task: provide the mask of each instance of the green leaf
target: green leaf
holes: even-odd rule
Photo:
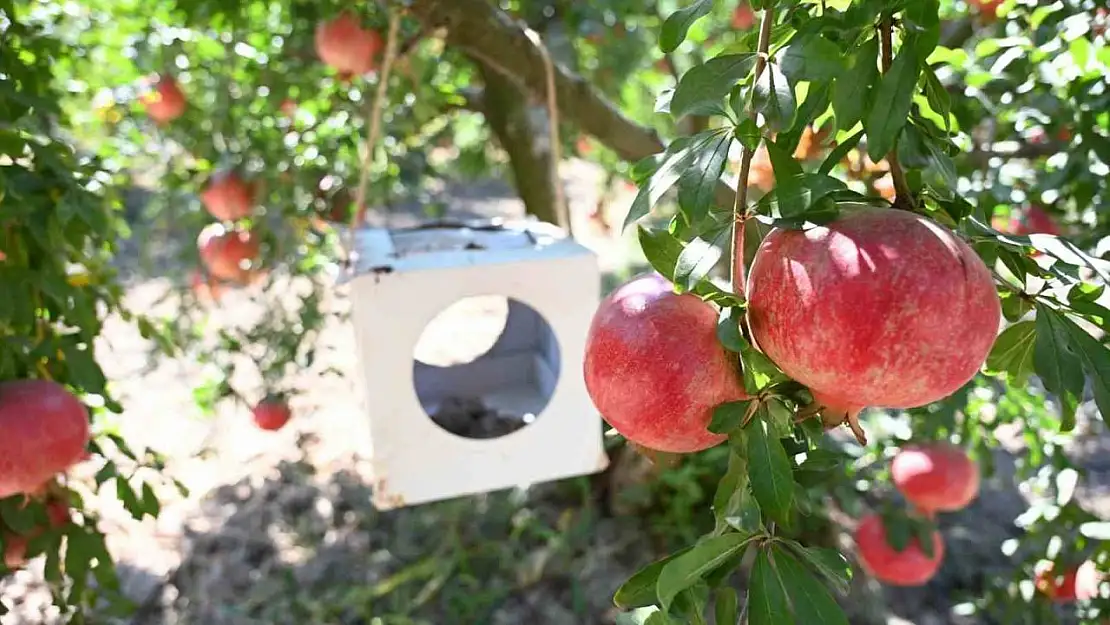
[[[731,588],[722,588],[717,590],[715,608],[715,621],[717,625],[734,625],[739,623],[739,602],[737,592]]]
[[[917,41],[915,37],[911,36],[906,39],[893,62],[889,72],[882,76],[872,98],[869,111],[864,118],[864,128],[867,135],[869,157],[877,163],[895,146],[896,139],[907,121],[921,68],[916,47]]]
[[[849,56],[846,68],[835,80],[832,90],[832,104],[836,119],[837,127],[843,130],[848,130],[861,120],[869,106],[871,91],[879,76],[879,71],[877,63],[879,46],[877,37],[872,37],[859,47]]]
[[[783,55],[781,62],[782,72],[794,83],[805,81],[828,81],[838,76],[846,68],[839,46],[818,33],[810,33],[793,39]]]
[[[675,268],[679,256],[683,250],[683,243],[667,230],[657,229],[649,229],[641,225],[638,229],[638,240],[646,258],[654,270],[664,277],[674,276]]]
[[[718,338],[724,347],[733,352],[739,353],[743,351],[747,343],[741,332],[740,327],[743,309],[738,307],[730,306],[722,308],[717,327],[717,334]]]
[[[805,564],[818,573],[841,595],[847,596],[851,590],[850,586],[853,575],[852,566],[837,549],[805,546],[795,541],[789,540],[784,542]]]
[[[748,489],[747,460],[731,446],[727,471],[719,482],[714,495],[713,508],[716,523],[714,533],[721,534],[731,525],[730,519],[739,515]],[[737,436],[743,436],[743,430],[737,430]]]
[[[765,410],[761,415],[767,422],[773,435],[778,438],[787,438],[791,436],[793,432],[793,412],[778,398],[770,398],[760,406]]]
[[[776,142],[767,141],[766,146],[774,171],[777,198],[780,212],[784,218],[801,214],[807,208],[806,199],[801,191],[804,187],[803,182],[804,175],[801,167],[793,157],[791,153],[778,146]]]
[[[1034,369],[1034,348],[1037,336],[1036,325],[1031,319],[1017,323],[1009,327],[998,336],[986,362],[987,371],[1005,373],[1014,381],[1023,381]]]
[[[864,131],[861,130],[837,145],[824,160],[818,170],[818,174],[827,175],[850,151],[856,147],[864,135]]]
[[[656,586],[660,573],[668,563],[689,550],[685,549],[645,566],[619,587],[614,595],[613,602],[616,607],[626,610],[654,605],[657,601]]]
[[[749,118],[744,118],[736,127],[734,131],[735,138],[745,147],[752,151],[757,149],[762,139],[762,136],[759,128],[755,121]]]
[[[724,250],[717,246],[719,239],[728,233],[727,229],[718,233],[712,243],[706,241],[699,237],[695,237],[686,244],[679,256],[675,265],[673,278],[675,283],[688,291],[708,276],[710,272],[720,259]]]
[[[728,145],[731,138],[727,129],[714,129],[674,141],[667,148],[665,157],[657,169],[650,176],[646,184],[642,185],[625,219],[624,228],[646,216],[668,191],[683,179],[697,183],[691,185],[693,195],[690,201],[697,207],[708,206],[727,158]]]
[[[709,431],[718,434],[726,434],[739,427],[747,415],[752,399],[725,402],[715,407],[712,416],[711,420],[707,428]]]
[[[926,65],[923,69],[925,81],[925,89],[926,97],[930,107],[943,118],[946,132],[951,134],[951,99],[949,94],[940,81],[932,67]]]
[[[1105,345],[1096,340],[1078,325],[1063,315],[1058,315],[1060,323],[1069,339],[1070,343],[1082,362],[1086,372],[1090,377],[1095,401],[1100,413],[1105,421],[1110,422],[1110,352]],[[1080,397],[1080,392],[1075,394]]]
[[[791,463],[779,439],[770,432],[766,423],[762,420],[753,420],[747,429],[747,454],[749,465],[749,477],[753,492],[763,511],[785,527],[790,525],[790,513],[794,495],[795,484],[792,477]]]
[[[712,11],[713,0],[698,0],[689,5],[672,13],[665,21],[662,26],[660,36],[660,48],[665,53],[673,52],[685,39],[689,29],[695,21],[707,15]]]
[[[718,56],[692,68],[683,75],[676,87],[670,103],[670,113],[677,120],[688,114],[702,111],[706,105],[718,106],[736,84],[749,75],[754,65],[756,54],[730,54]]]
[[[753,536],[740,533],[732,533],[721,536],[707,538],[665,565],[658,578],[657,585],[657,594],[664,611],[668,611],[674,598],[681,592],[702,581],[704,577],[715,570],[747,547]]]
[[[745,389],[749,394],[754,396],[764,389],[774,384],[788,379],[786,375],[764,354],[753,347],[745,341],[741,354],[742,366],[742,371]]]
[[[805,131],[813,121],[828,109],[832,83],[831,79],[809,83],[805,99],[799,108],[795,121],[789,131],[781,133],[775,138],[779,147],[793,154],[796,150]]]
[[[793,125],[796,114],[797,105],[793,87],[776,64],[768,63],[754,85],[753,100],[756,111],[762,113],[766,119],[767,126],[775,130],[788,129]]]
[[[849,621],[843,611],[829,592],[811,572],[795,559],[793,555],[784,548],[774,546],[771,550],[772,563],[777,571],[783,587],[787,589],[788,597],[797,622],[818,625],[848,625]]]
[[[793,625],[797,622],[790,611],[787,595],[781,581],[772,564],[768,550],[760,548],[754,563],[748,589],[748,625]],[[810,625],[807,621],[803,624]]]
[[[1034,350],[1034,369],[1049,391],[1059,395],[1066,393],[1078,396],[1082,394],[1084,383],[1082,364],[1078,356],[1069,344],[1069,336],[1065,328],[1066,318],[1043,305],[1038,305],[1035,323],[1036,335]]]

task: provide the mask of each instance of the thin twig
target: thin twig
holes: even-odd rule
[[[734,226],[732,246],[731,279],[734,292],[742,298],[745,290],[745,270],[744,247],[745,223],[748,217],[747,208],[748,179],[754,151],[743,145],[741,155],[741,161],[733,210],[733,218]],[[764,9],[761,21],[753,83],[753,88],[766,66],[774,17],[773,7],[769,6]],[[754,100],[749,108],[748,115],[753,119],[756,114]]]
[[[365,202],[371,168],[373,163],[375,150],[380,131],[382,114],[384,109],[390,71],[396,57],[398,32],[400,21],[400,11],[391,12],[384,59],[380,71],[375,96],[368,104],[369,126],[366,143],[366,149],[362,157],[359,182],[356,193],[355,212],[351,218],[345,246],[350,264],[354,256],[354,245],[355,233],[365,217]]]
[[[891,177],[896,191],[895,206],[902,208],[912,209],[914,204],[911,192],[903,170],[897,156],[897,141],[894,146],[886,157],[889,164]],[[892,65],[893,54],[892,46],[893,18],[887,14],[881,21],[879,29],[881,48],[881,61],[883,74],[888,74]]]
[[[549,140],[550,144],[550,162],[552,183],[554,187],[554,199],[558,226],[573,236],[569,208],[566,203],[562,180],[559,171],[559,166],[561,159],[561,144],[559,130],[559,115],[554,63],[547,48],[537,32],[526,26],[525,33],[539,52],[543,61],[545,72]]]

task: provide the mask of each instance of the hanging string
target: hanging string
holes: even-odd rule
[[[559,131],[559,115],[555,75],[555,67],[551,57],[539,34],[532,29],[526,26],[524,32],[539,51],[544,64],[545,71],[549,138],[551,150],[551,176],[554,187],[554,196],[557,225],[573,237],[569,208],[566,202],[563,185],[559,172],[559,165],[561,161],[561,145]]]
[[[390,72],[396,56],[400,14],[393,10],[390,14],[389,30],[387,35],[385,54],[379,75],[375,96],[368,104],[369,122],[365,149],[360,166],[360,177],[355,199],[355,211],[351,218],[344,246],[347,254],[347,266],[352,266],[356,253],[354,248],[355,232],[364,224],[366,214],[365,202],[373,160],[381,124],[381,120],[386,101],[386,94]]]

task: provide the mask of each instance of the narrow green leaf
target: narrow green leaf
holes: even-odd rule
[[[692,68],[680,78],[670,102],[670,113],[677,120],[688,114],[700,112],[708,104],[719,108],[720,103],[736,84],[749,75],[754,65],[756,55],[751,53],[731,54],[718,56]]]
[[[783,217],[795,216],[802,213],[807,208],[806,199],[802,191],[804,174],[802,168],[793,157],[791,152],[779,147],[776,142],[767,141],[766,146],[774,171],[777,198],[780,212]]]
[[[800,106],[794,123],[788,131],[780,133],[776,138],[776,143],[783,149],[793,154],[796,150],[805,131],[814,120],[828,109],[832,83],[831,79],[826,80],[810,82],[805,99]]]
[[[779,439],[770,432],[766,423],[762,420],[753,420],[747,429],[747,453],[749,465],[749,477],[753,492],[762,509],[776,521],[785,526],[790,526],[790,514],[795,485],[792,474],[791,463]]]
[[[943,118],[945,126],[946,133],[951,133],[951,99],[949,94],[940,81],[932,67],[926,65],[923,69],[925,81],[925,94],[930,107]]]
[[[744,118],[736,127],[734,131],[735,138],[745,147],[753,151],[757,149],[762,139],[762,136],[759,128],[755,121],[749,118]]]
[[[781,62],[782,72],[794,83],[805,81],[828,81],[838,76],[846,68],[839,46],[818,33],[814,32],[793,39],[783,55]]]
[[[747,343],[742,334],[740,328],[743,313],[743,309],[732,306],[722,308],[717,327],[717,334],[718,338],[724,347],[733,352],[739,353],[743,351]]]
[[[877,163],[895,146],[896,139],[907,121],[921,68],[916,48],[917,42],[915,37],[911,36],[906,39],[894,60],[888,73],[882,76],[870,102],[870,109],[864,118],[864,128],[867,134],[869,157]]]
[[[697,0],[691,4],[671,14],[662,25],[660,37],[660,48],[665,53],[673,52],[685,39],[690,28],[695,21],[707,15],[712,11],[713,0]]]
[[[669,556],[645,566],[619,587],[614,595],[613,602],[616,607],[626,610],[654,605],[657,601],[656,586],[660,573],[667,564],[689,550],[685,549]]]
[[[725,231],[718,232],[713,242],[708,242],[699,237],[695,237],[686,244],[675,263],[673,281],[688,291],[708,276],[710,272],[720,259],[723,253],[722,248],[718,246],[720,238],[724,236]]]
[[[797,622],[816,625],[849,625],[849,621],[841,608],[829,592],[811,572],[794,558],[788,550],[777,546],[772,548],[770,557],[784,588],[787,589],[788,598]]]
[[[719,482],[714,495],[713,506],[715,521],[714,534],[723,534],[730,525],[729,520],[740,514],[745,495],[748,489],[747,460],[734,449],[730,448],[730,452],[728,468],[725,474]],[[738,435],[743,436],[743,430],[738,430]]]
[[[679,139],[670,144],[661,163],[650,175],[646,184],[642,184],[625,220],[624,228],[646,216],[657,203],[682,179],[694,181],[692,203],[707,208],[727,157],[728,144],[731,139],[727,129],[713,129],[693,136]]]
[[[779,398],[771,398],[762,404],[766,411],[762,416],[767,422],[773,435],[778,438],[787,438],[791,436],[793,431],[793,413]]]
[[[1019,381],[1024,379],[1034,371],[1034,351],[1037,335],[1035,322],[1031,320],[1025,320],[1010,326],[999,335],[986,361],[986,367],[988,371],[1008,374],[1011,380]]]
[[[790,610],[787,595],[782,583],[771,562],[767,549],[760,549],[754,563],[748,589],[748,625],[793,625],[797,623]],[[807,621],[802,625],[810,625]]]
[[[728,152],[733,138],[727,127],[708,131],[697,136],[696,151],[689,169],[683,173],[679,181],[679,206],[689,223],[699,223],[707,218],[713,205],[718,183],[727,162]]]
[[[716,625],[737,625],[739,621],[739,601],[737,593],[733,588],[722,588],[717,590],[715,608],[715,619]]]
[[[1062,326],[1071,344],[1077,352],[1086,372],[1090,377],[1095,401],[1100,413],[1105,421],[1110,422],[1110,350],[1104,345],[1089,335],[1085,330],[1063,315],[1059,315],[1062,320]]]
[[[846,68],[834,81],[831,98],[837,125],[841,130],[848,130],[861,120],[870,103],[871,91],[879,76],[878,61],[879,44],[877,37],[872,37],[864,43],[849,56]]]
[[[753,537],[749,535],[738,533],[732,533],[705,539],[686,552],[666,564],[659,575],[656,588],[657,594],[664,611],[668,611],[673,600],[681,592],[693,586],[746,547]]]
[[[777,130],[789,129],[793,124],[796,114],[797,105],[793,87],[786,77],[775,63],[768,63],[763,72],[757,80],[754,87],[753,100],[756,110],[765,116],[768,127]]]
[[[864,135],[864,131],[861,130],[847,139],[837,145],[824,160],[818,170],[818,174],[827,175],[850,151],[856,147]]]
[[[1078,356],[1069,344],[1069,335],[1065,328],[1066,318],[1043,305],[1036,305],[1037,312],[1035,321],[1036,337],[1034,348],[1034,369],[1049,391],[1059,395],[1066,393],[1078,396],[1082,394],[1084,383],[1082,364]]]
[[[676,263],[683,249],[683,243],[667,230],[649,229],[640,225],[638,229],[638,237],[640,245],[646,258],[654,270],[666,277],[674,276]]]
[[[802,562],[821,575],[840,595],[847,596],[850,591],[850,586],[853,575],[852,566],[848,561],[838,550],[830,548],[808,547],[795,541],[789,540],[784,542],[800,558]]]

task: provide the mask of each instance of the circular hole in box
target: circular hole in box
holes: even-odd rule
[[[518,300],[501,296],[476,296],[458,300],[440,312],[425,327],[414,350],[413,381],[416,393],[425,412],[438,427],[454,435],[474,439],[494,439],[510,434],[527,426],[539,418],[554,392],[561,369],[560,349],[552,327],[537,310]]]

